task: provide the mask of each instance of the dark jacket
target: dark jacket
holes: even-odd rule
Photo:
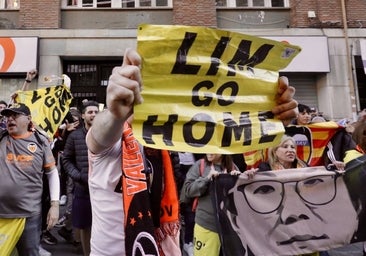
[[[72,132],[68,137],[65,144],[64,151],[62,159],[62,163],[67,173],[72,179],[75,185],[74,192],[77,195],[89,195],[88,184],[88,151],[86,143],[86,138],[87,130],[83,127]]]
[[[342,129],[335,134],[330,141],[323,154],[324,164],[328,169],[335,169],[335,167],[329,167],[328,165],[332,163],[332,160],[340,161],[344,162],[344,159],[346,155],[347,151],[356,150],[357,152],[357,145],[350,134],[344,129]],[[328,154],[329,151],[332,151],[332,153]],[[328,146],[331,144],[331,147]]]

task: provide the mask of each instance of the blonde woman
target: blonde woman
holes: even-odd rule
[[[264,162],[259,165],[259,171],[274,170],[278,170],[296,168],[302,168],[308,165],[303,161],[297,157],[296,147],[296,143],[293,137],[285,135],[282,138],[280,143],[276,146],[269,149],[268,154],[268,162]]]

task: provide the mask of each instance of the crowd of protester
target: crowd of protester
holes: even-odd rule
[[[56,228],[60,237],[72,246],[79,247],[82,255],[124,255],[125,238],[128,230],[124,230],[123,223],[125,205],[120,194],[113,194],[118,187],[122,189],[120,166],[127,168],[129,157],[126,152],[133,142],[138,144],[131,134],[127,134],[131,129],[133,105],[141,103],[139,69],[130,67],[138,67],[141,59],[135,51],[126,52],[123,66],[113,71],[109,81],[107,103],[108,109],[99,113],[99,104],[92,100],[84,102],[81,108],[71,107],[68,114],[52,139],[42,137],[40,141],[34,131],[29,108],[22,104],[8,104],[4,101],[0,101],[0,129],[6,133],[0,142],[5,151],[5,141],[14,141],[16,136],[25,136],[43,150],[33,169],[38,190],[34,191],[30,188],[21,192],[34,194],[28,201],[25,213],[13,206],[4,209],[0,208],[0,218],[15,217],[26,217],[26,227],[16,247],[17,255],[52,255],[40,245],[45,243],[51,246],[57,246],[58,240],[54,235]],[[245,172],[250,178],[254,178],[257,171],[279,170],[291,168],[300,168],[308,166],[305,159],[300,159],[296,152],[297,145],[304,145],[303,139],[284,135],[280,144],[268,150],[268,159],[260,164],[258,169],[246,169],[244,155],[239,163],[237,155],[206,154],[198,155],[187,152],[168,152],[170,160],[165,159],[164,151],[153,156],[163,163],[165,173],[171,168],[174,179],[175,192],[180,199],[178,215],[169,223],[177,223],[167,231],[163,218],[154,216],[153,229],[159,230],[160,235],[157,239],[157,250],[163,255],[176,255],[177,249],[184,255],[220,255],[220,240],[208,188],[213,178],[222,173],[229,173],[235,175]],[[344,156],[346,151],[355,150],[361,154],[366,153],[366,110],[359,112],[359,118],[356,122],[346,119],[338,120],[338,125],[343,128],[339,134],[348,144],[338,152],[334,147],[326,149],[334,151],[333,158],[325,153],[324,165],[341,171],[345,169]],[[293,118],[289,126],[305,126],[329,121],[315,108],[299,104],[296,112],[296,105],[286,108],[292,112],[282,120]],[[147,182],[154,179],[153,174],[145,173]],[[28,222],[40,225],[40,229],[27,225]],[[292,95],[284,103],[295,103]],[[59,201],[63,207],[63,214],[59,216]],[[286,82],[283,90],[292,90]],[[37,206],[37,210],[33,212],[31,201]],[[18,141],[19,147],[23,148],[25,142]],[[32,238],[35,234],[39,234],[39,240]],[[101,197],[105,199],[109,205],[101,202]],[[292,151],[289,158],[284,152]],[[9,209],[14,209],[14,213],[5,212]],[[160,188],[161,194],[168,192]],[[150,187],[151,192],[154,187],[153,182]],[[204,249],[199,244],[207,244]],[[164,199],[160,198],[158,207]],[[141,165],[145,161],[141,157]],[[326,251],[319,254],[326,255]]]

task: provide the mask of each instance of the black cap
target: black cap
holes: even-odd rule
[[[7,108],[1,111],[1,115],[4,116],[8,116],[14,113],[23,114],[27,116],[31,115],[30,109],[24,104],[22,103],[14,103]]]

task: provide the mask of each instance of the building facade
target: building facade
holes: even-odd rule
[[[67,74],[71,79],[71,88],[75,106],[86,98],[104,102],[107,81],[113,67],[121,64],[124,52],[127,47],[136,48],[137,26],[142,23],[172,25],[195,25],[212,27],[279,40],[285,40],[302,48],[301,52],[290,65],[280,73],[288,76],[291,84],[296,88],[296,99],[300,102],[316,108],[330,119],[350,118],[355,119],[358,111],[366,107],[366,77],[362,59],[366,60],[366,20],[366,2],[361,0],[235,0],[53,0],[0,0],[0,50],[0,97],[6,100],[15,91],[22,87],[26,71],[33,67],[39,69],[39,76],[31,85],[30,89],[46,86],[51,78],[60,78],[62,74]],[[22,58],[15,61],[18,65],[8,65],[8,50],[5,46],[7,38],[13,39],[17,53],[22,52]]]

